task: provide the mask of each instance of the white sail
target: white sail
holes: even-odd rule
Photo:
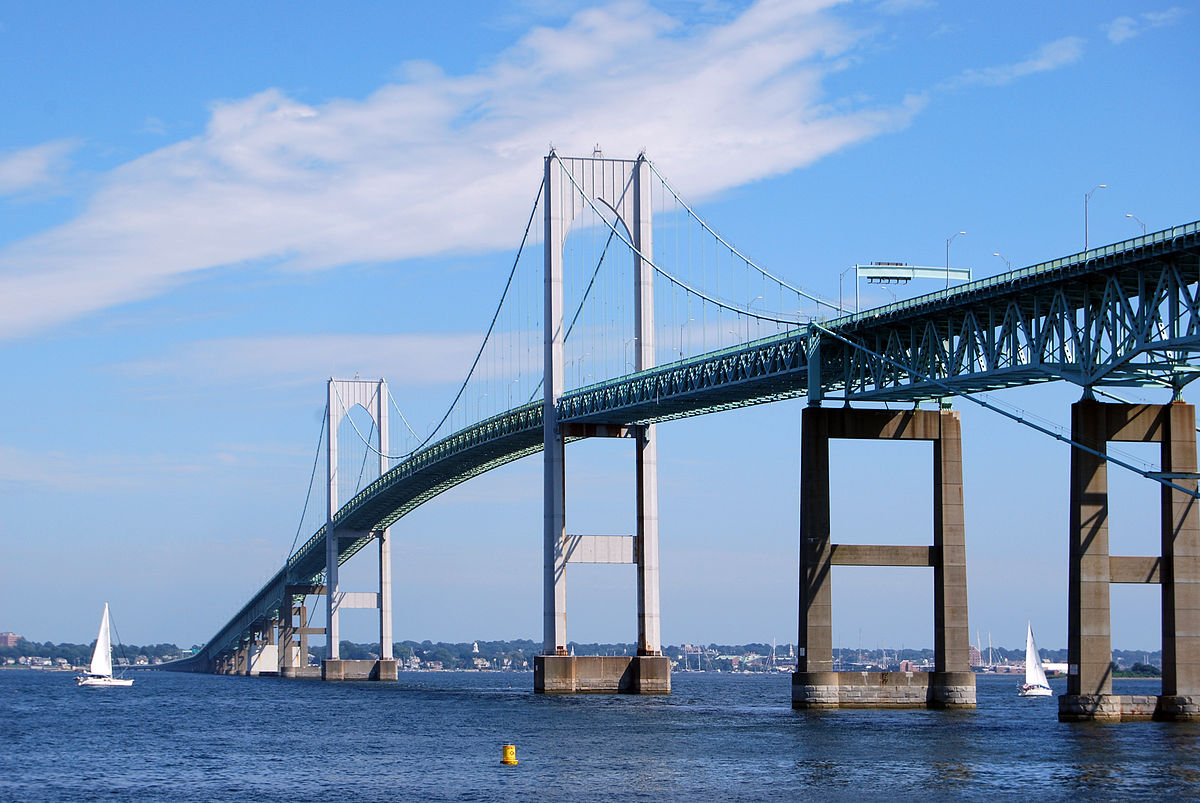
[[[112,666],[109,609],[106,602],[89,670],[91,675],[105,676],[112,677]]]
[[[1028,622],[1025,670],[1025,686],[1035,686],[1048,687],[1048,682],[1033,636],[1031,624]]]

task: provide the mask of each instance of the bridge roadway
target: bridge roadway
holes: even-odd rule
[[[971,393],[1061,379],[1084,385],[1147,385],[1181,387],[1197,375],[1191,360],[1200,347],[1200,221],[825,322],[825,331],[809,326],[570,391],[559,400],[559,419],[575,428],[574,440],[587,435],[586,425],[624,425],[653,423],[807,395],[816,374],[809,371],[810,356],[818,353],[820,395],[862,401],[920,402],[959,393]],[[543,449],[542,402],[538,400],[475,424],[415,452],[345,504],[335,516],[337,530],[366,532],[389,526],[425,502],[468,479]],[[322,526],[196,655],[170,666],[181,671],[209,671],[217,654],[238,646],[258,626],[280,615],[287,585],[318,585],[326,560]],[[339,563],[344,563],[372,540],[367,536],[341,542]],[[849,346],[829,333],[865,346],[867,350]]]

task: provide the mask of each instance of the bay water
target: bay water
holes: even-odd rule
[[[671,696],[535,696],[530,673],[446,672],[401,673],[398,683],[323,683],[319,681],[139,672],[131,689],[80,689],[66,672],[0,671],[0,800],[252,800],[257,801],[582,799],[704,800],[730,798],[765,800],[886,798],[992,799],[1034,795],[1042,799],[1200,796],[1200,725],[1168,723],[1059,724],[1055,698],[1026,699],[1016,696],[1017,676],[979,676],[976,711],[860,710],[808,713],[790,709],[790,675],[674,673]],[[1117,680],[1117,692],[1158,693],[1157,681]],[[518,766],[501,766],[501,744],[515,744]]]

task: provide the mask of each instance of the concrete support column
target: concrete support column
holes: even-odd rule
[[[831,546],[830,535],[829,440],[825,410],[817,406],[807,406],[802,414],[799,572],[799,623],[797,672],[832,672],[833,657],[832,642]]]
[[[392,586],[391,569],[391,551],[390,528],[385,528],[376,532],[379,546],[379,597],[381,661],[392,661],[393,654]],[[390,443],[388,394],[386,381],[381,379],[376,392],[374,415],[378,431],[379,471],[381,477],[389,471],[389,461],[387,455]]]
[[[307,626],[307,608],[305,604],[302,604],[295,609],[297,614],[300,630],[298,667],[307,668],[309,660],[309,650]]]
[[[338,508],[338,428],[343,414],[336,393],[336,380],[330,378],[328,385],[328,407],[326,440],[327,446],[327,521],[325,531],[326,553],[326,612],[327,616],[326,629],[327,646],[325,660],[337,660],[339,656],[339,614],[335,601],[339,590],[338,575],[339,544],[333,521]]]
[[[934,633],[936,672],[971,672],[969,649],[970,638],[967,611],[967,582],[962,467],[961,422],[959,413],[946,411],[939,416],[940,431],[938,439],[934,441]]]
[[[295,620],[296,608],[291,594],[285,596],[284,604],[280,610],[281,617],[279,623],[279,671],[281,676],[289,676],[298,665],[297,646],[295,640],[296,633]]]
[[[387,661],[393,660],[392,582],[391,571],[390,536],[390,529],[385,529],[378,532],[379,555],[380,595],[380,640],[381,646],[380,659]]]
[[[564,205],[569,202],[565,197],[568,185],[561,173],[558,157],[553,152],[545,159],[544,190],[544,397],[543,401],[544,441],[544,532],[543,651],[545,655],[567,655],[565,567],[565,454],[564,441],[558,424],[556,402],[563,392],[564,357],[563,258],[562,254],[566,233]]]
[[[1079,449],[1071,448],[1068,619],[1068,664],[1067,695],[1111,695],[1110,574],[1108,524],[1107,463],[1102,458]],[[1072,440],[1105,454],[1109,435],[1104,405],[1093,399],[1084,399],[1072,405]]]
[[[659,576],[657,451],[654,425],[648,425],[639,429],[636,439],[637,581],[638,655],[661,655]],[[633,170],[633,223],[631,230],[635,247],[633,273],[635,353],[635,370],[641,371],[655,366],[654,290],[654,270],[650,261],[653,257],[652,185],[650,164],[640,156]]]
[[[661,628],[659,582],[658,508],[657,481],[657,456],[653,425],[641,429],[636,439],[637,458],[636,473],[637,513],[637,530],[636,549],[637,573],[638,655],[648,656],[661,655]]]
[[[1164,697],[1200,697],[1200,518],[1197,511],[1198,503],[1194,497],[1164,486],[1162,490],[1162,632],[1163,670],[1162,693]],[[1167,426],[1162,449],[1162,469],[1170,474],[1194,474],[1198,471],[1194,405],[1173,402],[1167,406]],[[1197,490],[1197,479],[1178,477],[1171,481],[1185,488]]]

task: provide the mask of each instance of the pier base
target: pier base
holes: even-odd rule
[[[792,679],[792,708],[803,710],[823,710],[845,708],[905,708],[972,709],[976,707],[976,692],[975,675],[971,672],[795,672]]]
[[[384,659],[348,660],[329,659],[322,662],[321,673],[322,680],[329,681],[397,681],[397,661]]]
[[[1200,721],[1200,697],[1172,695],[1066,694],[1059,697],[1059,720],[1065,722],[1108,722],[1157,721],[1191,722]]]
[[[285,678],[295,678],[318,679],[322,677],[322,668],[313,666],[284,666],[280,668],[279,676]]]
[[[558,694],[589,693],[670,694],[670,660],[664,656],[559,656],[535,655],[534,668],[535,693]]]

